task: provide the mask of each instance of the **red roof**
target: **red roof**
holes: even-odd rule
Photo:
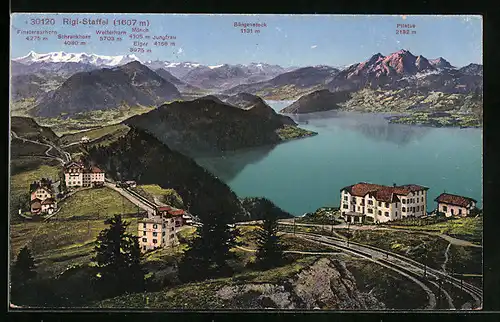
[[[168,212],[172,215],[178,216],[176,215],[184,215],[185,213],[185,211],[183,210],[177,209],[179,210],[173,210]]]
[[[428,188],[423,186],[412,184],[400,186],[387,186],[362,182],[346,187],[342,188],[341,191],[345,190],[349,192],[351,195],[356,196],[363,197],[368,194],[374,196],[377,201],[392,202],[400,201],[399,200],[396,195],[407,195],[411,192],[419,191],[424,190],[428,190]]]
[[[90,170],[90,172],[95,173],[104,173],[104,171],[99,168],[95,166],[92,166]]]
[[[477,201],[471,198],[462,196],[444,193],[441,194],[434,200],[439,203],[444,203],[457,206],[466,207],[470,206],[470,204]]]
[[[43,200],[41,204],[43,205],[54,204],[55,202],[56,201],[52,198],[48,198],[44,200],[44,202]]]
[[[169,211],[173,209],[172,207],[168,206],[160,206],[162,207],[157,207],[157,211],[163,211],[161,212],[165,211]]]
[[[186,214],[187,213],[183,210],[174,208],[170,206],[160,206],[162,207],[157,207],[157,211],[162,212],[166,212],[171,215],[175,215],[174,216]]]

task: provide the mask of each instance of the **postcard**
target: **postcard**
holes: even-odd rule
[[[9,310],[70,310],[89,309],[189,311],[239,310],[328,311],[386,311],[481,310],[483,306],[482,117],[483,105],[482,17],[473,15],[431,16],[407,15],[125,14],[17,13],[12,15],[10,57]]]

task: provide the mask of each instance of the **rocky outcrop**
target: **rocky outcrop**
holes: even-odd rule
[[[217,292],[217,296],[221,299],[229,302],[229,307],[260,309],[272,308],[277,309],[323,309],[346,310],[370,310],[385,309],[385,305],[369,293],[363,293],[357,288],[355,279],[343,262],[335,259],[321,258],[312,265],[289,279],[275,284],[268,283],[260,284],[255,283],[227,286],[220,288]]]

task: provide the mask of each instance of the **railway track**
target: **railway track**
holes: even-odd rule
[[[429,267],[423,264],[404,256],[368,245],[361,244],[353,242],[349,242],[350,246],[346,246],[346,240],[341,238],[326,236],[320,234],[308,233],[296,233],[297,236],[339,249],[344,252],[348,253],[371,260],[381,265],[403,274],[424,289],[429,296],[429,308],[436,305],[435,300],[435,294],[431,290],[432,296],[429,294],[429,290],[437,288],[447,301],[450,309],[455,309],[452,299],[448,292],[441,286],[445,283],[452,287],[468,294],[475,304],[473,308],[480,308],[482,305],[482,290],[475,286],[465,282],[438,270]],[[431,299],[434,295],[434,300]]]
[[[129,188],[123,188],[123,189],[133,196],[138,199],[145,204],[149,206],[153,209],[157,209],[155,208],[158,207],[158,205],[152,202],[143,196]]]

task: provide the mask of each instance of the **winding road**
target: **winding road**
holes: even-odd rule
[[[11,131],[12,136],[17,139],[24,141],[22,142],[27,142],[48,147],[48,148],[45,152],[46,156],[57,160],[62,164],[64,164],[71,161],[71,155],[54,145],[49,144],[20,137],[13,131]],[[52,149],[54,149],[58,151],[59,155],[63,156],[65,158],[64,159],[60,157],[53,155],[49,153]]]

